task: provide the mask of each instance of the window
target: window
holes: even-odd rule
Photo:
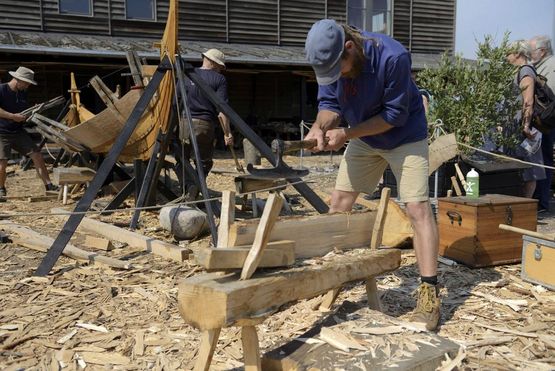
[[[126,0],[126,18],[134,20],[155,20],[155,0]]]
[[[59,0],[59,10],[60,14],[90,15],[92,15],[92,4],[91,0]]]
[[[347,16],[348,20],[348,24],[355,26],[368,31],[388,34],[392,34],[391,0],[348,0],[348,12]]]

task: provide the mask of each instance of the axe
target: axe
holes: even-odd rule
[[[234,160],[236,168],[237,171],[243,173],[245,172],[243,167],[239,162],[233,147],[233,144],[227,146],[229,147],[229,148]],[[229,130],[227,130],[221,117],[219,115],[218,118],[222,129],[224,133],[224,137],[229,135]]]
[[[302,177],[308,175],[309,171],[304,169],[294,169],[290,167],[282,162],[282,157],[284,154],[294,152],[303,149],[310,149],[316,146],[317,142],[314,138],[313,140],[293,141],[285,141],[276,139],[271,142],[272,151],[276,154],[276,164],[274,168],[259,169],[255,168],[250,163],[247,167],[247,171],[254,177],[264,179],[282,179]]]

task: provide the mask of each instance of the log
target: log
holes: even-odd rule
[[[43,252],[47,252],[54,242],[54,239],[39,233],[25,226],[8,221],[0,221],[0,228],[4,229],[10,232],[10,237],[13,242],[37,251]],[[67,256],[77,260],[99,263],[115,268],[124,269],[129,269],[133,268],[132,263],[100,255],[80,249],[70,244],[67,244],[62,253]]]
[[[176,261],[181,262],[188,259],[190,250],[146,236],[99,221],[86,217],[81,220],[78,230],[95,233],[111,240],[126,243],[130,246],[141,248],[156,255]],[[50,211],[57,217],[65,220],[69,216],[61,214],[68,214],[69,211],[59,208],[54,208]]]
[[[395,249],[379,250],[360,249],[349,254],[337,257],[332,261],[327,261],[320,265],[312,265],[264,274],[256,274],[249,280],[238,280],[239,276],[236,272],[227,274],[209,273],[188,278],[180,282],[178,297],[178,307],[182,316],[186,322],[202,330],[207,330],[230,326],[245,319],[260,317],[284,304],[297,300],[314,297],[349,282],[379,275],[399,267],[401,260],[400,250]]]
[[[87,235],[85,239],[84,245],[88,247],[105,251],[110,251],[114,249],[114,247],[110,240]]]
[[[375,218],[376,211],[324,214],[312,216],[286,217],[278,218],[270,234],[269,241],[292,240],[296,242],[296,256],[304,258],[324,255],[335,248],[340,249],[356,248],[369,245],[371,241],[371,233]],[[259,220],[258,218],[232,223],[229,233],[229,247],[245,245],[252,245]]]
[[[204,248],[200,249],[194,253],[195,263],[208,270],[241,269],[244,265],[245,261],[250,250],[249,246],[225,248]],[[264,251],[258,267],[276,267],[292,265],[295,261],[295,241],[278,241],[269,243]]]

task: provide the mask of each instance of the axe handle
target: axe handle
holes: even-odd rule
[[[298,151],[302,149],[310,149],[316,146],[317,142],[315,138],[310,140],[296,141],[281,141],[282,147],[282,153],[288,153]]]
[[[239,162],[233,147],[233,145],[228,145],[228,149],[229,148],[234,160],[237,172],[238,171],[244,173],[245,171],[243,167]],[[218,119],[225,136],[227,136],[230,134],[228,130],[226,130],[226,127],[221,117],[218,114]]]

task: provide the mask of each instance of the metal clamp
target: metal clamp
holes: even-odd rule
[[[542,255],[541,246],[540,244],[536,244],[536,248],[534,252],[534,257],[536,261],[540,261],[542,259]]]
[[[510,225],[512,225],[513,215],[512,208],[509,204],[507,207],[506,205],[506,219],[505,224]]]
[[[461,226],[462,222],[462,218],[461,214],[455,211],[447,211],[446,214],[449,218],[452,225],[455,222],[453,221],[457,221],[459,226]]]

